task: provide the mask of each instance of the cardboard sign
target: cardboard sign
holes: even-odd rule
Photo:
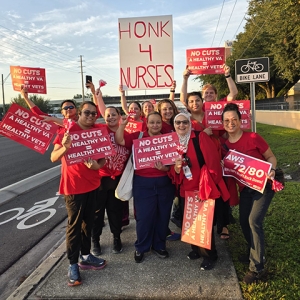
[[[173,36],[172,15],[167,16],[140,17],[136,18],[122,18],[118,20],[120,63],[120,79],[121,85],[126,85],[128,90],[143,89],[141,90],[163,88],[170,88],[174,77],[173,74]]]
[[[66,160],[67,165],[72,165],[76,164],[81,163],[89,158],[95,159],[99,159],[108,156],[114,155],[115,153],[114,147],[112,145],[110,137],[105,127],[100,128],[86,130],[70,132],[72,143],[70,148],[64,156]]]
[[[229,150],[224,159],[223,176],[232,176],[246,186],[263,193],[267,180],[267,174],[271,171],[272,164],[268,162],[249,156],[234,150]]]
[[[187,49],[186,52],[186,63],[188,67],[192,74],[202,75],[203,74],[224,74],[223,65],[225,62],[225,47],[218,47],[216,48],[209,48]]]
[[[175,163],[176,158],[180,157],[179,153],[177,152],[177,148],[179,141],[177,133],[173,132],[172,133],[164,134],[156,136],[149,137],[133,140],[133,145],[134,169],[138,170],[139,169],[150,168],[154,168],[155,162],[159,161],[166,165],[170,165]]]
[[[15,66],[10,66],[10,72],[14,91],[21,91],[21,86],[22,86],[26,87],[29,93],[43,94],[47,94],[46,83],[46,78],[45,69],[38,68],[34,68]]]
[[[198,191],[185,191],[185,202],[183,223],[182,228],[181,241],[191,244],[204,248],[211,250],[211,241],[213,226],[213,218],[214,214],[215,200],[211,199],[206,200],[202,202],[198,197]]]
[[[42,154],[44,154],[48,147],[57,129],[57,125],[53,123],[48,123],[44,122],[41,118],[37,116],[30,111],[14,103],[11,106],[0,124],[0,134],[1,134],[25,146]]]
[[[125,130],[129,133],[137,132],[138,131],[142,131],[143,123],[144,122],[140,122],[134,121],[129,119],[129,120],[126,126],[125,125]]]
[[[204,104],[205,118],[206,122],[206,126],[211,128],[215,130],[224,130],[224,128],[223,123],[221,118],[224,107],[228,104],[228,102],[224,101],[221,101],[217,102],[205,102]],[[234,103],[238,105],[239,106],[239,110],[241,114],[241,129],[249,129],[251,128],[250,105],[250,100],[240,100],[238,101],[230,101],[229,103]]]

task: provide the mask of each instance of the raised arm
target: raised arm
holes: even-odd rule
[[[88,89],[89,87],[93,96],[93,102],[96,104],[98,112],[97,110],[98,115],[100,111],[101,116],[104,116],[106,108],[106,106],[104,102],[102,97],[102,93],[100,89],[101,88],[95,89],[95,88],[94,84],[90,81],[86,85]]]
[[[127,125],[128,121],[128,117],[126,116],[122,116],[120,125],[115,133],[115,142],[120,145],[124,146],[125,144],[124,134],[125,126]]]
[[[231,101],[235,100],[236,97],[238,93],[238,91],[235,83],[231,76],[230,71],[230,67],[224,64],[223,68],[224,68],[225,73],[224,73],[228,86],[229,90],[229,94],[227,96],[227,101]]]
[[[186,102],[185,101],[187,97],[187,92],[188,80],[191,72],[188,68],[188,64],[186,67],[186,68],[183,73],[183,81],[180,94],[180,102],[186,106]]]
[[[125,93],[125,90],[124,90],[122,85],[119,85],[119,90],[121,97],[121,105],[123,110],[126,115],[130,114],[129,113],[129,110],[127,104]]]
[[[22,86],[21,87],[21,94],[26,103],[30,109],[36,106],[33,101],[30,100],[28,96],[28,91],[26,87]]]
[[[176,82],[174,79],[172,82],[172,85],[170,89],[170,94],[169,99],[173,101],[175,100],[175,94],[176,86]]]

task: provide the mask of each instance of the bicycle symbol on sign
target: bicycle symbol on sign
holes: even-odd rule
[[[55,204],[55,203],[59,197],[54,197],[52,198],[51,198],[34,203],[34,206],[29,209],[28,209],[26,214],[22,214],[25,210],[26,209],[22,207],[18,208],[14,208],[0,213],[0,216],[9,213],[16,211],[16,214],[12,217],[4,221],[0,222],[0,226],[11,221],[15,219],[18,220],[22,220],[18,223],[17,228],[20,229],[28,229],[39,225],[44,222],[45,222],[55,215],[57,209],[53,208],[48,208],[50,207]],[[28,225],[25,224],[29,219],[42,213],[49,213],[49,215],[42,219],[37,222],[35,220]]]
[[[244,73],[248,73],[251,69],[253,71],[259,72],[263,71],[264,67],[263,64],[259,63],[256,62],[258,61],[252,61],[254,62],[248,61],[246,65],[244,65],[241,67],[241,71]]]

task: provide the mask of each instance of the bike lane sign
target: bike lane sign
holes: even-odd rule
[[[263,57],[261,58],[252,58],[236,60],[235,62],[236,82],[237,83],[241,83],[262,82],[266,82],[270,80],[269,63],[269,58],[267,57]]]

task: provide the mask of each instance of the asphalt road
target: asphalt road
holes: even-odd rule
[[[58,165],[60,163],[52,163],[50,160],[50,154],[53,148],[53,144],[50,144],[49,148],[45,154],[43,155],[28,148],[1,135],[0,136],[0,189],[14,183]]]

